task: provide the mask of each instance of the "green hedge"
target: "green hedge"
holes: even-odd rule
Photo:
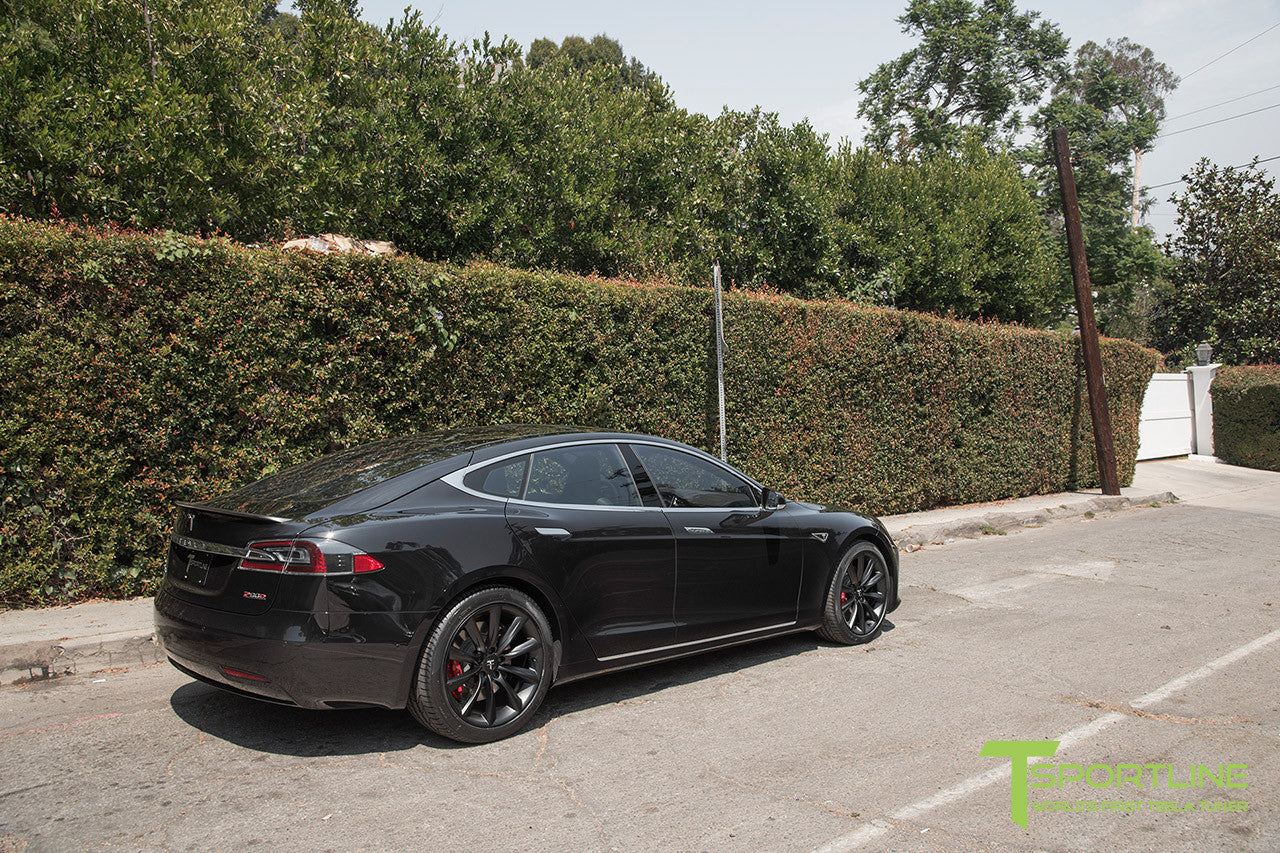
[[[456,267],[405,259],[306,256],[180,237],[60,227],[0,217],[0,371],[5,395],[0,417],[0,599],[12,605],[148,592],[159,575],[174,499],[211,496],[298,461],[360,442],[451,425],[500,422],[572,423],[660,434],[712,449],[716,433],[712,298],[709,289],[627,283],[479,265]],[[888,513],[1061,490],[1097,482],[1077,344],[1067,337],[1010,326],[965,324],[911,313],[734,291],[725,298],[730,460],[791,496]],[[1132,477],[1139,407],[1156,355],[1124,341],[1104,342],[1122,480]]]
[[[1219,370],[1212,384],[1214,446],[1217,457],[1232,464],[1276,471],[1280,471],[1280,365],[1225,367]]]

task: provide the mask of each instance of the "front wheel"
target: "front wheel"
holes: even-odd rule
[[[524,593],[508,587],[490,587],[473,592],[456,603],[433,630],[423,650],[407,706],[416,720],[442,736],[466,743],[485,743],[508,737],[524,727],[540,707],[552,680],[552,637],[546,617],[536,603]]]
[[[829,588],[823,612],[823,624],[818,633],[833,642],[849,645],[867,643],[880,633],[887,610],[890,585],[889,573],[884,556],[873,543],[864,540],[853,543],[842,555]]]

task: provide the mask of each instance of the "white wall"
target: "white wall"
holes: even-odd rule
[[[1211,364],[1204,366],[1193,366],[1178,374],[1155,374],[1147,388],[1140,415],[1138,461],[1194,454],[1213,456],[1211,383],[1220,365]]]
[[[1186,373],[1168,374],[1157,373],[1152,378],[1145,395],[1140,415],[1138,461],[1184,455],[1193,453],[1194,427],[1189,377]]]

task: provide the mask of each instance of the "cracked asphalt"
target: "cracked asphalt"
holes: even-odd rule
[[[890,630],[869,646],[842,648],[802,634],[555,688],[530,730],[500,743],[465,748],[425,733],[405,713],[380,711],[311,712],[259,704],[192,681],[163,664],[0,688],[0,851],[87,850],[614,850],[627,851],[890,850],[896,851],[1277,850],[1280,822],[1280,484],[1245,493],[1056,522],[1005,536],[984,536],[902,554],[903,601]],[[1084,783],[1030,792],[1027,830],[1012,822],[1008,760],[979,756],[986,740],[1062,740],[1055,765],[1166,764],[1184,776],[1194,765],[1245,764],[1247,788],[1092,787]],[[1087,804],[1078,811],[1047,811],[1054,803]]]

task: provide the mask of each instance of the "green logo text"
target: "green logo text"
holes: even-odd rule
[[[1060,741],[1013,741],[987,741],[980,754],[984,757],[1002,756],[1011,758],[1011,819],[1023,828],[1027,828],[1027,782],[1029,757],[1051,757],[1055,754]]]

